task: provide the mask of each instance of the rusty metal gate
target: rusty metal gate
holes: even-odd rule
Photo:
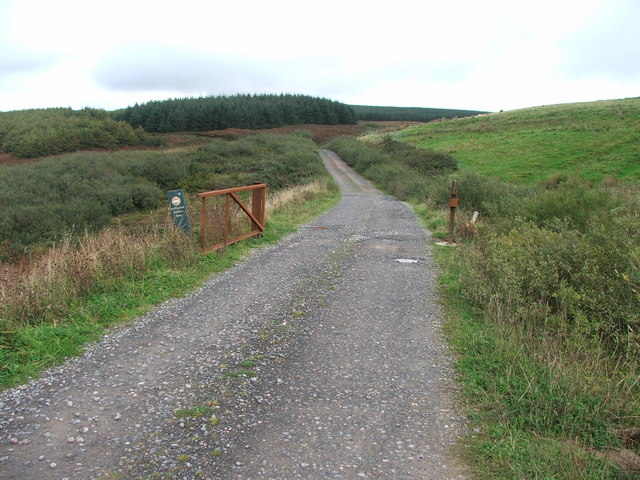
[[[266,205],[266,183],[261,183],[248,186],[225,189],[201,193],[196,196],[202,199],[201,214],[200,237],[201,248],[203,253],[213,251],[247,238],[261,234],[265,229]]]

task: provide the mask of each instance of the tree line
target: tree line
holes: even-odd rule
[[[432,108],[412,107],[397,107],[373,106],[351,105],[355,113],[357,121],[405,121],[428,122],[440,119],[460,118],[482,114],[488,112],[469,110]]]
[[[135,128],[141,127],[148,132],[173,132],[218,130],[230,128],[260,129],[307,123],[316,124],[349,124],[356,123],[356,117],[352,108],[342,103],[323,98],[302,95],[282,94],[264,94],[256,95],[241,94],[232,96],[217,96],[194,98],[173,99],[137,104],[112,113],[114,119],[125,121]]]

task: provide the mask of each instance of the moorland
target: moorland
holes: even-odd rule
[[[173,131],[168,119],[185,128],[176,112],[189,103],[170,101],[148,114],[151,124],[128,122],[135,111],[49,111],[0,113],[0,138],[8,165],[0,165],[0,199],[4,206],[0,220],[0,347],[0,382],[7,388],[80,351],[84,342],[95,339],[112,323],[131,319],[163,299],[189,291],[209,275],[238,261],[248,249],[274,241],[338,201],[337,191],[318,160],[317,147],[328,147],[386,192],[412,204],[436,239],[446,236],[450,184],[454,178],[460,185],[456,248],[433,247],[441,269],[441,291],[449,319],[446,332],[455,355],[470,432],[459,451],[478,478],[632,478],[636,474],[640,419],[640,213],[639,176],[640,98],[550,106],[487,114],[477,112],[416,124],[414,113],[395,108],[386,120],[401,120],[401,124],[357,119],[357,108],[290,96],[313,117],[290,115],[291,125],[280,124],[278,133],[250,129],[276,125],[256,123],[250,108],[231,109],[236,119],[251,124],[220,124],[222,130]],[[271,185],[266,235],[228,248],[222,253],[200,255],[196,229],[188,236],[171,229],[162,198],[167,189],[184,188],[190,199],[199,191],[265,180]],[[319,106],[335,107],[337,113],[322,121]],[[72,118],[58,123],[65,133],[45,126],[53,118]],[[29,145],[25,155],[5,145]],[[321,129],[309,126],[318,120],[329,124]],[[480,211],[480,222],[470,222],[474,210]],[[14,162],[20,155],[33,158],[26,163]],[[67,142],[80,151],[68,154]]]

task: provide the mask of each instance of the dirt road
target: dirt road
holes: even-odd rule
[[[434,293],[435,274],[424,231],[407,205],[382,194],[348,168],[331,152],[321,151],[323,161],[339,183],[344,198],[337,207],[276,246],[260,252],[223,274],[215,276],[195,294],[163,304],[131,326],[114,331],[84,354],[23,387],[0,393],[0,479],[293,479],[364,478],[387,479],[441,479],[465,478],[449,451],[462,427],[452,402],[454,388],[450,363],[440,331],[442,317]]]

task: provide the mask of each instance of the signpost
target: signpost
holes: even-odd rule
[[[448,237],[447,242],[452,245],[455,244],[454,235],[455,220],[456,210],[458,207],[458,185],[456,180],[453,179],[451,189],[450,207],[449,226]]]
[[[185,199],[184,190],[180,189],[181,190],[172,190],[167,193],[167,198],[169,202],[170,213],[175,227],[189,232],[190,228]]]

